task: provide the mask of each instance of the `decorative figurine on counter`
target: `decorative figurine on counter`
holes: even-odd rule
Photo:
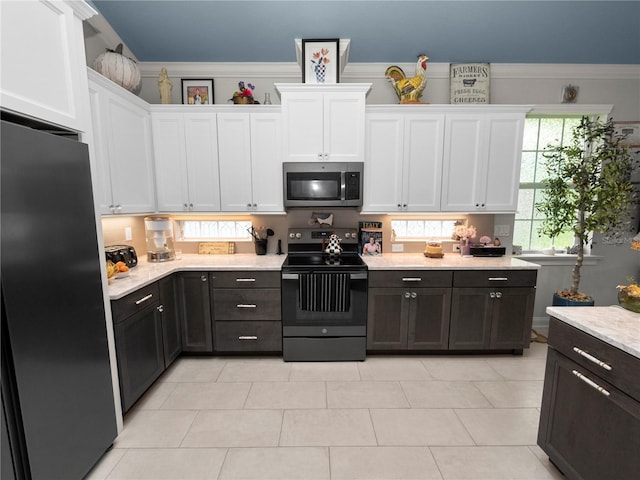
[[[158,87],[161,99],[161,104],[171,104],[171,91],[173,85],[168,76],[167,68],[162,67],[158,80]]]
[[[399,104],[425,103],[419,100],[427,84],[426,73],[428,56],[423,54],[418,56],[418,60],[416,66],[416,72],[414,77],[407,78],[403,70],[399,67],[394,65],[387,68],[385,72],[385,76],[392,84],[400,101]]]
[[[337,256],[341,254],[343,250],[340,244],[341,240],[337,234],[331,234],[329,238],[329,242],[327,247],[325,249],[325,253],[332,257]]]

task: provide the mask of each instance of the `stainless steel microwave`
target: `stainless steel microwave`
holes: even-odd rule
[[[283,162],[284,183],[284,207],[355,207],[362,206],[362,196],[363,162]]]

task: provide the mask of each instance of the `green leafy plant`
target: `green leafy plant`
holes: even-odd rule
[[[612,120],[602,122],[585,116],[573,130],[571,144],[563,146],[549,146],[544,152],[546,177],[543,181],[545,187],[543,199],[534,206],[545,218],[537,232],[552,238],[571,230],[576,238],[577,258],[572,271],[572,288],[557,292],[560,296],[579,301],[591,301],[590,297],[579,292],[580,272],[584,257],[584,248],[588,243],[591,232],[603,233],[609,236],[619,235],[628,230],[631,220],[630,207],[635,199],[630,179],[634,162],[627,147],[620,145],[623,136],[616,134]]]

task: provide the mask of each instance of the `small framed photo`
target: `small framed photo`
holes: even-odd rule
[[[308,84],[335,84],[339,82],[339,59],[340,55],[339,48],[339,39],[302,39],[302,82]]]
[[[622,145],[633,147],[640,147],[640,121],[622,121],[620,122],[613,122],[615,133],[620,135],[624,135],[625,137],[621,142]]]
[[[214,94],[213,79],[182,79],[182,103],[190,105],[202,105],[213,104]]]

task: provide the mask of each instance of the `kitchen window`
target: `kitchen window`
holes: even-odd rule
[[[461,219],[429,219],[425,220],[419,219],[400,219],[391,221],[392,235],[392,241],[417,241],[440,240],[452,240],[453,231],[456,223]]]
[[[567,232],[553,239],[549,237],[538,235],[538,229],[544,217],[535,208],[535,204],[539,202],[544,194],[544,185],[542,181],[545,175],[543,153],[548,145],[561,143],[563,145],[570,144],[572,137],[572,129],[580,122],[580,118],[586,114],[594,117],[607,116],[604,107],[596,107],[594,113],[571,113],[569,106],[566,113],[559,114],[536,112],[529,114],[525,120],[519,193],[517,211],[514,222],[513,244],[522,246],[523,251],[528,252],[540,251],[554,247],[561,250],[574,245],[574,236],[572,232]]]
[[[177,220],[176,224],[178,228],[178,239],[182,241],[211,241],[220,240],[251,241],[251,236],[249,232],[251,226],[251,221],[205,220]]]

